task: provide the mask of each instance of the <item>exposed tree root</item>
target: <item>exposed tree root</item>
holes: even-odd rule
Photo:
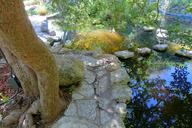
[[[12,109],[9,109],[9,113],[3,118],[2,123],[2,127],[5,128],[17,128],[15,127],[22,128],[43,128],[48,127],[46,126],[51,124],[44,124],[41,118],[40,107],[40,103],[39,99],[34,101],[33,100],[28,98],[28,99],[21,98],[19,99],[21,100],[17,101],[17,105],[13,104],[12,105],[18,107],[13,107],[15,108],[8,106]],[[70,102],[71,100],[71,96],[69,93],[62,90],[60,90],[60,96],[62,97],[62,101],[65,101],[64,104],[63,108],[66,108]]]
[[[34,101],[24,114],[20,117],[19,122],[19,128],[35,128],[35,125],[33,119],[33,115],[38,114],[40,106],[40,104],[39,100],[35,100],[37,101]]]
[[[12,101],[15,103],[9,103],[4,106],[5,110],[4,109],[5,114],[4,112],[4,117],[2,121],[3,128],[4,127],[8,128],[11,127],[9,128],[16,126],[14,125],[18,124],[18,121],[19,119],[28,108],[30,106],[31,102],[32,101],[27,98],[25,98],[18,96],[19,97],[15,98],[15,101]]]

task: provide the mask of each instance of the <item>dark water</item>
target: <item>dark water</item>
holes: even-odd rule
[[[129,73],[132,79],[128,85],[132,90],[132,95],[131,102],[127,104],[127,109],[128,113],[125,122],[127,128],[192,128],[192,63],[188,60],[183,59],[179,58],[166,58],[158,55],[152,58],[149,58],[139,62],[135,60],[124,62],[124,65]]]

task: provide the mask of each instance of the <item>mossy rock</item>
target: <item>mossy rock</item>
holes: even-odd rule
[[[121,50],[121,49],[123,45],[123,40],[124,40],[123,36],[122,36],[116,32],[113,32],[105,30],[96,30],[91,32],[85,33],[83,33],[79,34],[79,35],[69,47],[75,49],[89,50],[93,50],[98,51],[104,53],[113,53],[113,52]]]
[[[78,59],[68,56],[59,55],[55,55],[56,61],[58,66],[59,74],[59,85],[62,86],[69,86],[71,85],[78,84],[83,80],[84,76],[84,66],[83,62]]]

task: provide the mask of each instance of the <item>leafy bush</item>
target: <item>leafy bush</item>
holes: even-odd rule
[[[158,6],[157,2],[153,2],[149,4],[148,0],[136,0],[138,1],[132,0],[84,0],[72,1],[70,0],[53,0],[53,4],[56,8],[56,10],[60,12],[63,20],[59,21],[59,24],[66,29],[95,29],[102,28],[109,29],[114,28],[119,31],[122,31],[126,29],[127,25],[127,24],[132,25],[150,25],[154,24],[154,20],[157,20],[157,6]]]

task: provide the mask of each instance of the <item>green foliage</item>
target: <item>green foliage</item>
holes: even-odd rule
[[[189,44],[192,40],[191,36],[192,34],[190,27],[181,25],[179,20],[177,23],[175,18],[171,22],[167,21],[165,26],[160,26],[161,18],[165,17],[159,13],[158,8],[160,8],[160,5],[164,6],[161,0],[153,0],[153,2],[148,2],[151,0],[77,0],[53,0],[52,3],[54,11],[60,12],[60,18],[57,23],[64,29],[81,30],[108,29],[116,28],[115,30],[122,33],[127,32],[127,28],[131,26],[132,30],[131,30],[134,34],[138,31],[133,31],[137,28],[141,28],[144,26],[152,26],[156,28],[163,27],[168,30],[169,34],[169,40],[176,42],[185,44],[185,43]],[[181,13],[184,14],[192,12],[192,2],[189,0],[171,0],[166,10],[169,12]]]
[[[79,30],[85,29],[104,28],[109,29],[114,28],[121,31],[125,29],[127,25],[127,24],[132,25],[153,25],[155,20],[157,20],[157,6],[158,6],[157,2],[154,2],[150,4],[149,5],[148,0],[136,0],[138,1],[132,0],[80,0],[76,1],[64,0],[53,0],[53,4],[61,14],[61,15],[64,20],[60,21],[59,22],[60,25],[65,28],[72,29],[81,29]]]
[[[178,13],[187,13],[192,12],[190,11],[192,7],[192,3],[191,0],[171,0],[169,5],[167,9],[169,12]]]
[[[188,20],[189,21],[184,21],[181,16],[179,20],[179,18],[172,18],[174,19],[168,18],[166,22],[167,22],[165,26],[163,26],[164,28],[168,30],[169,34],[169,40],[173,42],[179,43],[183,45],[187,45],[191,47],[192,47],[191,43],[192,41],[192,28],[191,26],[192,22]],[[180,14],[191,14],[192,12],[192,1],[190,0],[172,0],[169,5],[167,9],[167,10],[169,13]]]
[[[183,30],[180,25],[170,25],[168,26],[169,34],[169,40],[173,42],[179,43],[180,44],[190,46],[188,47],[192,48],[192,43],[191,45],[192,39],[192,28],[187,30]]]
[[[187,10],[187,12],[192,13],[192,3],[189,3],[186,8]]]
[[[3,95],[4,94],[0,93],[0,102],[6,102],[8,99],[8,97]]]

